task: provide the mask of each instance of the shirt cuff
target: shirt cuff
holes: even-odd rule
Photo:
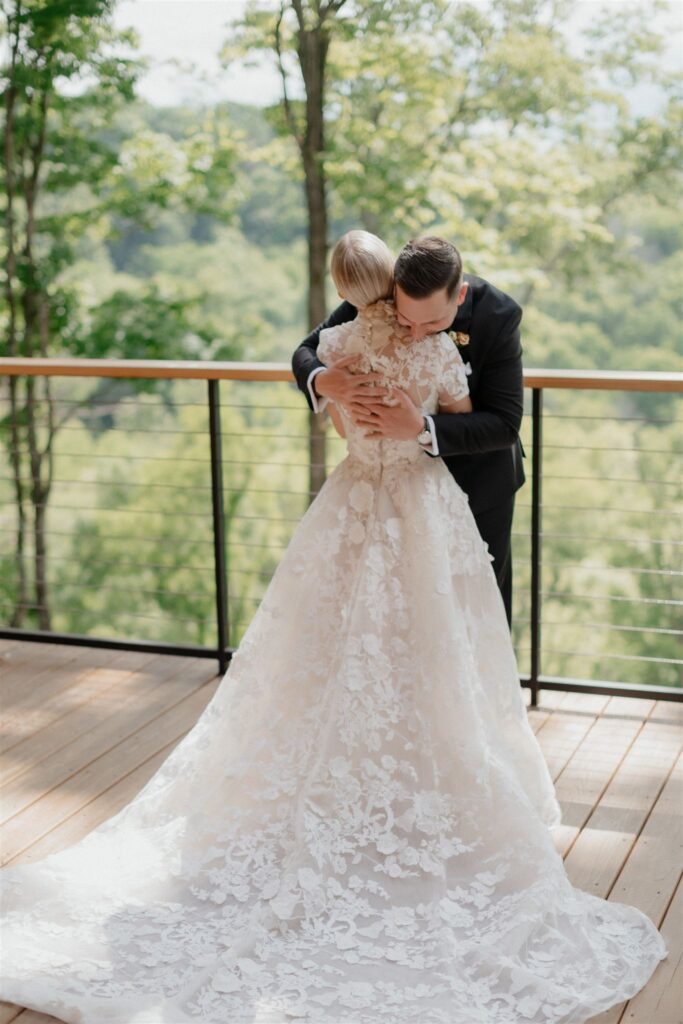
[[[430,415],[423,413],[427,421],[431,437],[431,444],[420,444],[424,451],[435,456],[439,456],[439,451],[433,418]]]
[[[323,411],[328,403],[329,399],[325,396],[317,396],[314,390],[312,382],[316,374],[328,368],[324,366],[319,366],[312,370],[307,379],[307,385],[312,404],[313,410],[315,413],[319,413]]]

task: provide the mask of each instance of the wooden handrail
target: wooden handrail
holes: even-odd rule
[[[68,376],[173,379],[214,379],[280,381],[294,381],[290,364],[280,363],[202,361],[94,359],[76,358],[33,358],[7,357],[0,359],[0,373],[18,376]]]
[[[294,378],[289,363],[255,362],[94,359],[68,358],[36,358],[0,357],[0,374],[15,376],[60,376],[174,379],[212,379],[292,382]],[[524,369],[524,387],[535,388],[668,392],[683,393],[683,373],[624,371],[534,369]]]
[[[531,388],[543,388],[593,390],[642,391],[683,393],[683,373],[627,371],[560,370],[529,369],[523,371],[524,386]]]

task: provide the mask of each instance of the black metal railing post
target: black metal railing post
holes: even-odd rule
[[[221,433],[219,379],[208,379],[208,386],[210,447],[211,447],[211,481],[213,524],[215,585],[217,630],[217,654],[220,674],[224,674],[231,656],[228,650],[229,636],[227,575],[225,540],[222,464],[222,438]]]
[[[541,567],[542,549],[541,545],[542,473],[542,388],[533,388],[532,393],[532,498],[531,521],[531,567],[530,674],[531,706],[537,706],[538,700],[539,681],[541,673]]]

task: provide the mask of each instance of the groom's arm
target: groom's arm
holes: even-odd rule
[[[357,308],[345,300],[332,313],[327,319],[316,327],[298,346],[292,355],[292,370],[299,388],[306,396],[309,406],[314,413],[322,412],[328,400],[322,396],[318,396],[314,389],[313,381],[316,374],[327,367],[317,357],[316,352],[318,345],[320,333],[322,329],[350,321],[357,316]]]
[[[432,416],[438,453],[425,447],[427,454],[445,456],[464,454],[476,454],[511,447],[517,439],[523,416],[523,372],[519,325],[523,313],[518,305],[505,322],[492,345],[493,351],[483,368],[477,389],[476,397],[472,398],[474,409],[471,413],[438,413]]]

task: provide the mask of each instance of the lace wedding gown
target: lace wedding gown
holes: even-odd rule
[[[0,998],[83,1024],[215,1024],[309,1022],[313,1024],[575,1024],[639,991],[668,950],[654,923],[637,908],[599,898],[571,886],[549,831],[561,818],[551,778],[527,717],[502,599],[465,495],[440,459],[429,458],[414,441],[371,440],[344,414],[349,450],[307,510],[220,685],[198,721],[133,801],[77,844],[32,864],[2,869],[3,933]],[[390,333],[391,307],[381,303],[321,335],[319,354],[324,363],[354,347],[430,412],[442,400],[468,391],[461,357],[444,333],[408,345]]]

